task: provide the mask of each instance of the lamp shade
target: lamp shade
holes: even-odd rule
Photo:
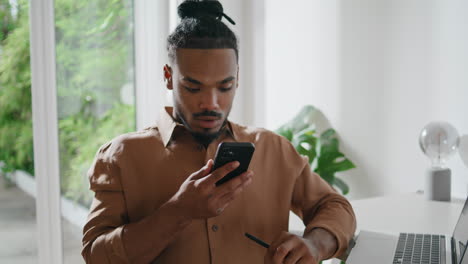
[[[420,134],[419,140],[420,146],[424,154],[431,160],[432,166],[438,168],[445,167],[445,164],[448,158],[452,156],[456,151],[458,147],[459,143],[459,135],[456,129],[450,124],[446,122],[431,122],[425,126],[422,130]]]
[[[468,135],[464,135],[460,137],[459,152],[459,154],[465,166],[468,168]]]

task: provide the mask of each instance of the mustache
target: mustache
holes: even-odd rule
[[[214,111],[203,111],[205,112],[197,113],[193,114],[193,117],[195,118],[204,117],[208,117],[206,116],[221,118],[222,116],[222,114]]]

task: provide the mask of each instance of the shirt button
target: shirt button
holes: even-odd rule
[[[212,226],[212,228],[213,232],[217,232],[219,228],[218,225],[217,226],[216,224]]]

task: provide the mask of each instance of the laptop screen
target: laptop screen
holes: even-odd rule
[[[461,263],[461,259],[464,253],[467,246],[468,238],[468,198],[465,203],[457,223],[453,234],[452,241],[453,245],[452,246],[455,251],[457,263]],[[468,256],[464,256],[464,264],[468,260]]]

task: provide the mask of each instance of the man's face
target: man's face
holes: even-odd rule
[[[173,114],[175,119],[181,121],[196,138],[209,142],[218,136],[220,130],[226,121],[231,109],[233,101],[238,84],[238,65],[234,49],[177,49],[176,60],[173,64],[172,68],[166,65],[164,68],[164,76],[168,89],[173,90],[174,112]]]

